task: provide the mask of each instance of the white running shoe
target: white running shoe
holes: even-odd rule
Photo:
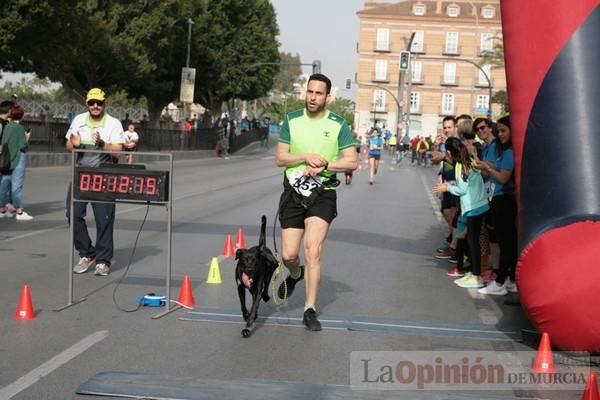
[[[508,293],[507,289],[505,286],[507,285],[500,285],[495,281],[491,281],[486,287],[479,289],[478,288],[478,293],[482,294],[491,295],[507,295]]]
[[[32,216],[27,213],[28,212],[23,211],[21,214],[17,213],[16,215],[16,219],[19,220],[23,221],[32,220],[33,218]]]

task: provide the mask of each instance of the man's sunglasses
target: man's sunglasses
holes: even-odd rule
[[[477,130],[482,131],[487,128],[489,127],[486,125],[481,125],[483,126],[479,126],[478,125]]]
[[[96,100],[91,100],[87,102],[88,107],[89,106],[93,106],[96,105],[102,107],[105,105],[104,101]]]

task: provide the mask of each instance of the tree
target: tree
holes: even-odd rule
[[[280,70],[276,77],[273,89],[283,93],[289,93],[294,91],[294,87],[293,84],[297,82],[299,77],[302,73],[301,62],[299,55],[293,55],[290,53],[281,52],[279,57],[281,65]]]
[[[222,102],[231,98],[252,99],[265,94],[272,85],[278,66],[270,66],[248,73],[246,68],[253,63],[278,61],[277,40],[278,30],[272,5],[266,0],[101,0],[95,1],[5,0],[0,18],[0,68],[9,71],[34,72],[39,76],[61,83],[74,98],[81,99],[90,87],[101,86],[109,93],[123,90],[135,98],[146,97],[151,120],[156,121],[164,105],[178,98],[182,67],[185,63],[187,48],[187,26],[178,22],[191,17],[194,22],[191,46],[191,66],[197,68],[196,83],[196,99],[204,106],[212,110],[219,110]]]
[[[500,32],[497,32],[494,36],[489,39],[493,43],[491,51],[483,51],[479,63],[481,65],[489,65],[493,68],[504,68],[504,53],[503,42],[502,37]]]
[[[509,111],[509,107],[508,98],[507,92],[503,90],[499,90],[493,94],[491,101],[494,104],[500,104],[502,108],[502,113]]]

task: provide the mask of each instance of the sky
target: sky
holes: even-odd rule
[[[321,60],[322,68],[321,72],[328,76],[332,81],[333,86],[338,87],[338,96],[351,99],[355,97],[355,89],[345,90],[346,79],[354,80],[357,64],[356,44],[358,40],[359,32],[358,18],[356,12],[363,8],[364,0],[271,0],[277,14],[277,20],[280,32],[279,39],[281,51],[299,55],[302,63],[310,64],[315,60]],[[403,0],[379,0],[378,2],[396,3]],[[302,72],[311,73],[311,66],[305,66]]]

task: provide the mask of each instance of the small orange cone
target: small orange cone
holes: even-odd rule
[[[22,289],[22,290],[16,311],[15,318],[21,320],[31,320],[35,318],[35,315],[32,302],[31,297],[29,286],[25,284]]]
[[[234,256],[235,254],[231,235],[227,235],[227,237],[224,249],[222,255],[226,257]]]
[[[190,280],[188,275],[184,275],[184,277],[180,291],[179,299],[178,299],[177,303],[187,308],[194,308],[195,302],[192,291]]]
[[[532,371],[535,373],[555,373],[556,369],[555,367],[548,333],[544,332],[541,339],[537,354],[534,361]]]
[[[596,375],[594,373],[590,373],[588,377],[586,386],[583,395],[582,400],[600,400],[600,396],[598,391],[598,387]]]
[[[235,247],[237,248],[235,249],[246,249],[246,245],[244,235],[244,233],[241,227],[240,227],[237,232],[236,243]]]

